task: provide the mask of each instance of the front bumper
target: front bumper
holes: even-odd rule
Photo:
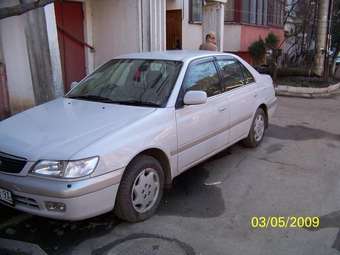
[[[69,180],[65,181],[43,178],[32,176],[17,176],[0,173],[0,188],[6,189],[12,192],[14,203],[13,208],[36,215],[55,219],[68,220],[81,220],[96,216],[112,210],[114,207],[116,195],[123,171],[123,168],[103,175],[80,180],[73,181]],[[65,203],[65,211],[49,211],[46,207],[46,202]],[[1,203],[5,205],[10,206],[6,203]]]

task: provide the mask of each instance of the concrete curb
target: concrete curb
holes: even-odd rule
[[[0,238],[0,250],[4,250],[7,252],[12,252],[15,254],[22,254],[41,255],[47,255],[38,245],[30,243],[13,240],[6,239]]]
[[[278,96],[288,96],[295,97],[312,98],[329,97],[333,94],[338,90],[340,89],[340,83],[336,83],[338,84],[331,85],[325,88],[314,88],[296,87],[284,85],[278,85],[275,89],[277,97]]]

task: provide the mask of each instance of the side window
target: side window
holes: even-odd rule
[[[222,77],[222,85],[223,91],[227,91],[241,86],[244,84],[243,81],[244,79],[240,64],[239,63],[235,58],[229,57],[227,58],[219,59],[218,58],[217,63],[220,68]]]
[[[253,76],[250,72],[243,64],[239,63],[243,72],[244,78],[244,84],[249,84],[255,82],[255,80]]]
[[[213,61],[203,63],[190,66],[184,82],[184,90],[201,90],[206,92],[209,98],[210,97],[221,93],[221,89],[220,87],[218,74],[215,66]]]

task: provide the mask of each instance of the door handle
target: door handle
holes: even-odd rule
[[[224,112],[226,109],[226,107],[221,107],[219,108],[218,109],[219,112]]]

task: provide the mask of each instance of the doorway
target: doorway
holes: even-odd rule
[[[83,3],[72,1],[63,1],[59,0],[55,2],[55,11],[58,34],[61,62],[65,92],[70,91],[71,83],[75,81],[79,81],[86,76],[85,59],[84,25]]]
[[[182,49],[182,10],[167,10],[166,15],[166,46],[167,50]]]

